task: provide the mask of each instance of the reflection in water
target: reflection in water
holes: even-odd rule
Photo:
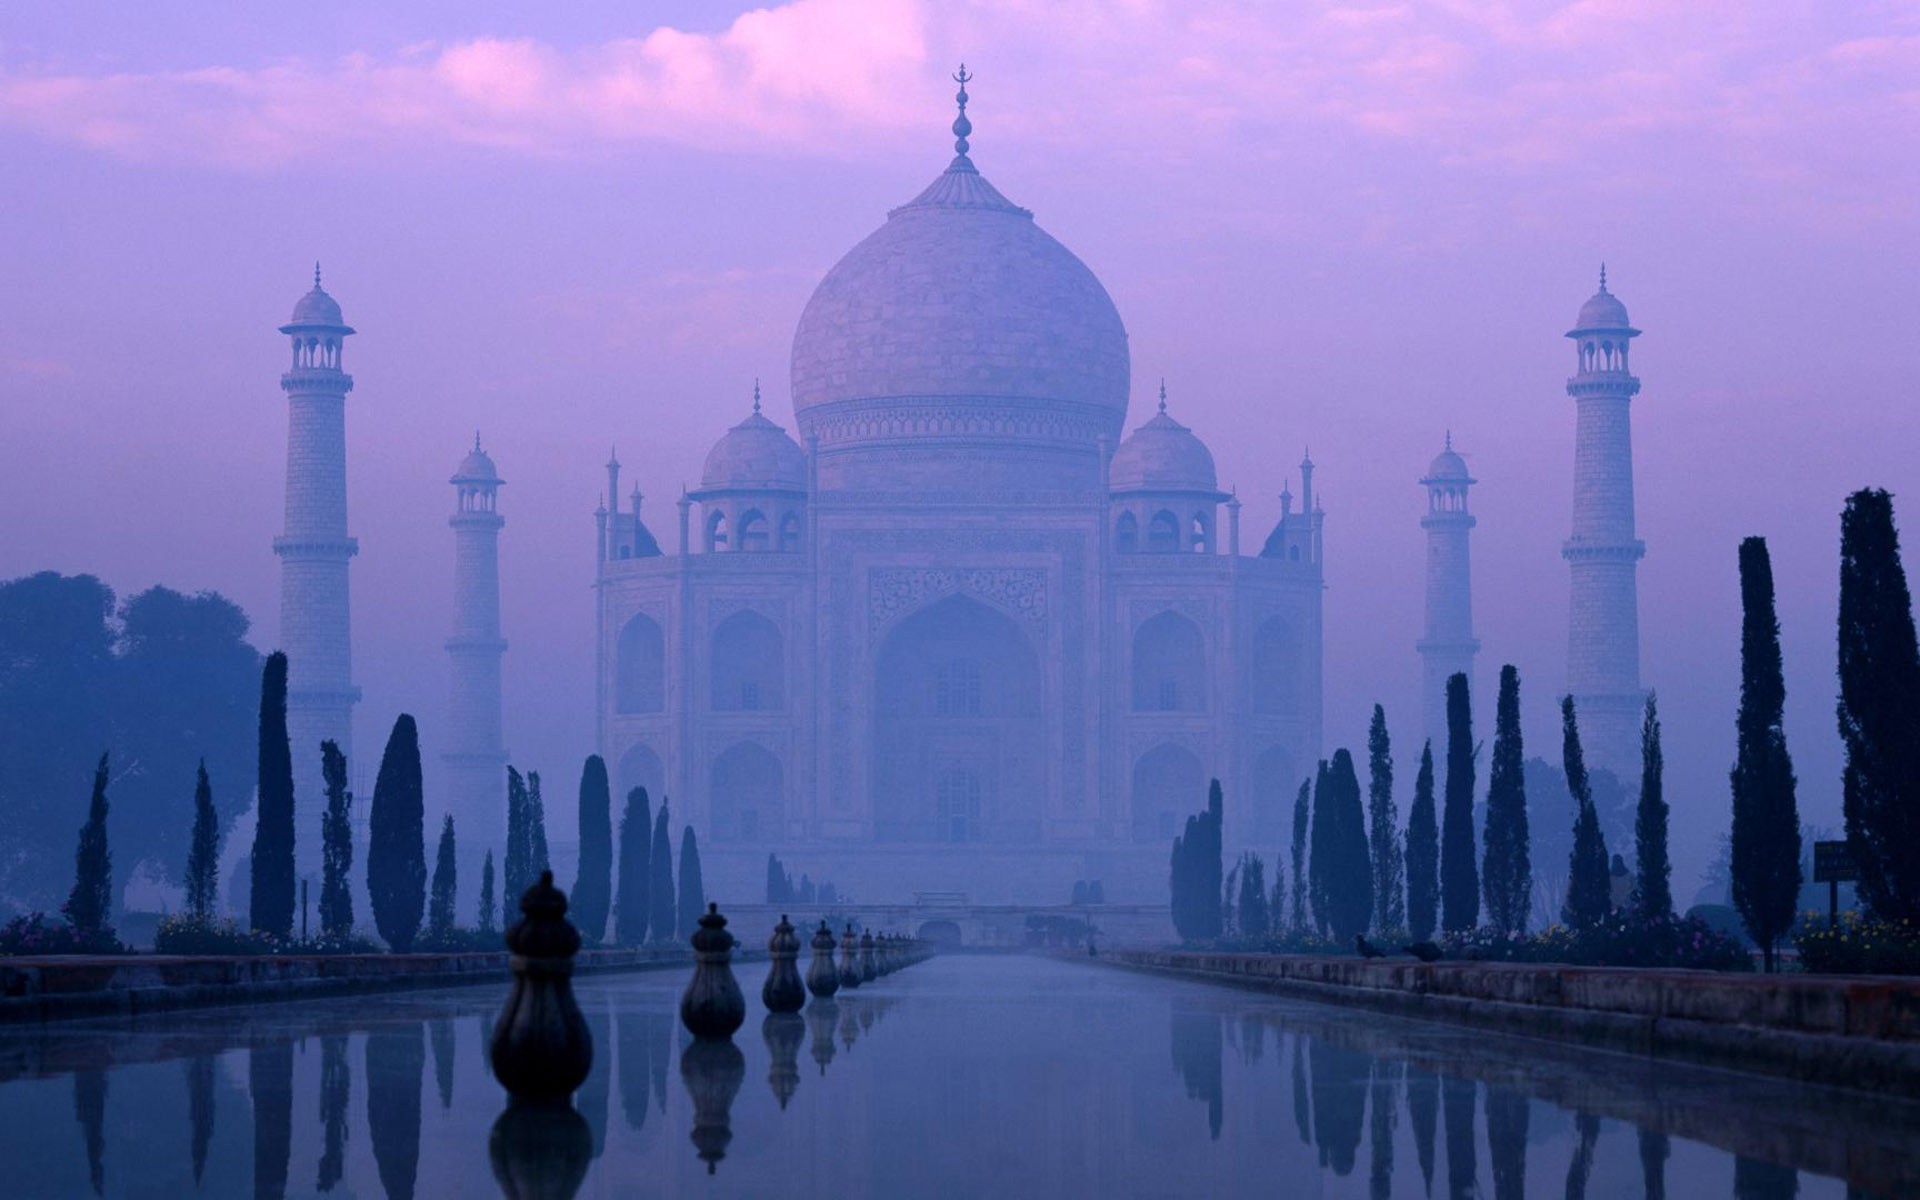
[[[423,1021],[368,1033],[365,1046],[368,1129],[378,1174],[389,1200],[411,1200],[415,1192],[420,1145],[421,1105],[426,1055]]]
[[[841,1018],[838,1031],[843,1050],[850,1053],[859,1035],[860,1030],[859,1019],[859,1008],[851,997],[848,1002],[840,1005]]]
[[[1477,1159],[1475,1141],[1475,1111],[1474,1098],[1476,1086],[1473,1081],[1447,1077],[1441,1080],[1441,1100],[1447,1155],[1448,1195],[1455,1200],[1469,1200],[1477,1195]]]
[[[1311,1147],[1313,1143],[1311,1120],[1311,1103],[1308,1091],[1305,1063],[1305,1036],[1296,1034],[1292,1037],[1291,1076],[1293,1100],[1292,1108],[1299,1137],[1302,1144]]]
[[[835,1057],[834,1032],[839,1013],[837,1002],[831,999],[814,1001],[805,1011],[805,1019],[810,1037],[810,1054],[822,1077]]]
[[[277,1041],[263,1045],[255,1045],[249,1051],[249,1090],[253,1111],[254,1157],[253,1168],[255,1200],[277,1200],[286,1194],[292,1133],[292,1081],[294,1048],[290,1041]]]
[[[454,1027],[450,1018],[439,1018],[428,1023],[435,1077],[442,1110],[451,1109],[454,1084],[454,1065],[456,1041]]]
[[[318,1191],[330,1191],[339,1181],[343,1171],[351,1077],[347,1054],[348,1037],[343,1034],[328,1034],[321,1037],[320,1117],[323,1129],[323,1143],[316,1184]]]
[[[584,1180],[593,1158],[593,1135],[585,1119],[569,1104],[511,1101],[493,1125],[489,1138],[489,1161],[494,1178],[506,1200],[572,1200]]]
[[[1584,1200],[1591,1174],[1595,1149],[1600,1129],[1600,1119],[1590,1114],[1582,1113],[1576,1115],[1575,1123],[1578,1140],[1569,1165],[1565,1191],[1566,1200]]]
[[[1267,1024],[1257,1013],[1248,1013],[1240,1017],[1238,1043],[1243,1062],[1250,1066],[1256,1065],[1262,1061],[1266,1046]]]
[[[76,1071],[73,1080],[73,1102],[75,1117],[81,1128],[87,1159],[90,1182],[95,1195],[104,1194],[104,1123],[107,1089],[106,1073],[102,1069]]]
[[[1491,1162],[1495,1200],[1525,1200],[1525,1164],[1530,1105],[1525,1097],[1505,1087],[1488,1086],[1485,1096],[1487,1138]]]
[[[1431,1195],[1435,1168],[1435,1149],[1439,1093],[1439,1079],[1434,1073],[1417,1066],[1409,1066],[1407,1070],[1407,1104],[1425,1195]]]
[[[714,1173],[732,1139],[730,1124],[732,1104],[744,1080],[745,1060],[741,1050],[730,1040],[696,1039],[682,1050],[681,1075],[694,1106],[694,1123],[690,1138],[710,1175]]]
[[[601,1062],[596,1062],[576,1093],[575,1102],[577,1110],[587,1123],[592,1134],[592,1152],[595,1159],[603,1153],[606,1141],[611,1071],[603,1053]],[[605,1048],[611,1045],[611,1026],[603,1005],[595,1004],[585,1015],[593,1046]]]
[[[215,1060],[211,1054],[200,1054],[187,1059],[185,1063],[191,1136],[191,1157],[193,1178],[196,1186],[202,1181],[208,1148],[213,1132],[215,1109],[214,1091],[215,1075]]]
[[[1643,1178],[1643,1189],[1646,1200],[1666,1200],[1666,1163],[1671,1154],[1670,1139],[1666,1133],[1641,1128],[1638,1132],[1638,1139]]]
[[[1188,1098],[1202,1100],[1207,1103],[1210,1137],[1217,1141],[1222,1130],[1224,1105],[1222,1060],[1223,1042],[1223,1020],[1219,1013],[1187,1010],[1175,1007],[1171,1017],[1171,1046],[1173,1061],[1184,1083]]]
[[[1744,1157],[1737,1157],[1734,1165],[1733,1200],[1791,1200],[1799,1194],[1798,1173],[1795,1169]]]
[[[648,1104],[650,1045],[650,1030],[645,1015],[626,1012],[616,1014],[617,1062],[618,1086],[623,1117],[629,1129],[636,1133],[644,1128]]]
[[[797,1055],[806,1034],[805,1020],[796,1012],[769,1013],[763,1022],[762,1035],[770,1056],[768,1083],[781,1109],[785,1110],[800,1081]]]
[[[665,1113],[667,1080],[675,1032],[678,1027],[677,1012],[647,1014],[646,1020],[652,1039],[649,1066],[655,1107]]]
[[[1392,1060],[1380,1059],[1374,1061],[1369,1135],[1370,1151],[1369,1193],[1373,1200],[1385,1200],[1392,1195],[1392,1178],[1394,1162],[1394,1140],[1397,1123],[1397,1093],[1403,1065]]]
[[[1310,1049],[1309,1062],[1311,1068],[1315,1131],[1320,1162],[1331,1167],[1337,1176],[1349,1176],[1355,1168],[1364,1119],[1369,1072],[1368,1057],[1362,1052],[1317,1041]]]

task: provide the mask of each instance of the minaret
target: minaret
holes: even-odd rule
[[[1471,692],[1474,682],[1474,660],[1480,644],[1473,634],[1471,598],[1470,532],[1477,522],[1469,511],[1468,492],[1474,482],[1462,457],[1453,450],[1449,432],[1443,451],[1432,460],[1426,476],[1419,481],[1428,491],[1429,507],[1420,524],[1427,534],[1426,575],[1426,609],[1424,635],[1417,645],[1423,664],[1422,703],[1426,736],[1436,747],[1444,747],[1446,735],[1446,683],[1454,673],[1466,674]]]
[[[1598,291],[1580,309],[1575,328],[1566,333],[1577,345],[1577,371],[1566,386],[1577,407],[1572,535],[1562,549],[1571,571],[1570,633],[1567,684],[1575,700],[1588,766],[1610,769],[1630,791],[1638,783],[1638,732],[1645,695],[1640,686],[1636,572],[1645,545],[1636,539],[1629,407],[1641,384],[1629,370],[1629,345],[1640,332],[1630,326],[1625,306],[1607,290],[1604,265]]]
[[[497,541],[505,519],[497,513],[497,490],[502,483],[476,432],[473,449],[459,465],[450,481],[456,490],[456,507],[448,522],[454,533],[453,632],[445,644],[450,664],[450,697],[444,762],[451,810],[470,845],[489,845],[505,835],[505,769],[508,759],[502,735],[502,657],[508,645],[501,635]]]
[[[342,369],[342,342],[355,331],[344,324],[340,307],[322,288],[316,263],[313,289],[298,300],[289,323],[279,328],[292,339],[292,362],[280,381],[289,403],[284,532],[272,544],[281,564],[280,647],[289,659],[288,725],[296,789],[296,860],[298,875],[318,880],[320,857],[318,813],[324,804],[320,744],[334,739],[355,769],[351,736],[352,710],[361,693],[351,682],[348,561],[357,553],[357,541],[347,534],[344,404],[354,381]]]

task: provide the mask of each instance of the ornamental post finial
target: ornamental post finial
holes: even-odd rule
[[[955,148],[958,155],[965,158],[970,148],[968,138],[972,131],[972,125],[966,114],[966,108],[969,98],[965,85],[974,78],[961,62],[959,69],[951,78],[960,85],[955,98],[958,108],[958,114],[952,126],[952,130],[955,135]]]

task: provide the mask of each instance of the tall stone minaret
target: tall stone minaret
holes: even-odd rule
[[[1477,520],[1469,513],[1468,492],[1474,482],[1462,457],[1453,450],[1449,433],[1443,451],[1432,460],[1426,476],[1419,481],[1428,491],[1429,507],[1420,524],[1427,533],[1425,632],[1417,646],[1423,662],[1422,707],[1426,736],[1438,748],[1446,745],[1446,684],[1451,675],[1465,673],[1471,690],[1474,684],[1474,660],[1481,643],[1473,635],[1469,535]]]
[[[1567,334],[1577,345],[1577,371],[1566,386],[1577,407],[1572,535],[1562,549],[1571,571],[1571,606],[1567,684],[1575,700],[1587,763],[1611,770],[1628,789],[1637,786],[1639,774],[1638,732],[1645,695],[1640,686],[1636,572],[1645,545],[1636,538],[1629,406],[1641,385],[1629,369],[1629,342],[1640,333],[1630,325],[1625,306],[1607,290],[1604,266],[1598,291],[1581,307],[1575,327]]]
[[[456,489],[456,508],[449,520],[455,538],[452,634],[444,645],[449,655],[451,684],[446,751],[443,756],[451,809],[470,846],[489,845],[503,837],[506,827],[504,770],[508,760],[502,733],[502,657],[508,645],[501,635],[497,541],[505,519],[497,513],[496,496],[502,481],[476,433],[473,450],[463,459],[450,481]]]
[[[320,744],[324,740],[336,740],[353,770],[352,711],[361,694],[351,681],[348,561],[357,553],[357,541],[347,534],[346,467],[344,404],[354,380],[341,369],[344,338],[356,332],[344,324],[339,304],[322,289],[316,263],[313,289],[298,300],[289,323],[279,328],[292,339],[292,363],[280,380],[289,402],[284,531],[273,543],[281,564],[280,647],[289,658],[288,724],[296,791],[296,870],[318,884],[320,852],[318,813],[323,805]]]

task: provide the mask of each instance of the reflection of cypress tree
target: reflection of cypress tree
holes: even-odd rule
[[[616,1013],[616,1026],[618,1045],[618,1081],[622,1112],[629,1129],[637,1133],[643,1130],[647,1113],[650,1047],[645,1017],[631,1012]]]
[[[1309,1050],[1315,1130],[1321,1164],[1331,1167],[1337,1176],[1350,1176],[1355,1167],[1365,1114],[1369,1073],[1368,1058],[1363,1052],[1316,1041]],[[1371,888],[1370,872],[1363,872],[1356,878],[1358,887]]]
[[[95,1195],[104,1194],[104,1135],[103,1128],[108,1084],[106,1073],[100,1070],[75,1071],[73,1082],[73,1101],[75,1117],[81,1128],[87,1157],[89,1177]]]
[[[1476,1086],[1473,1081],[1448,1077],[1441,1080],[1441,1097],[1447,1160],[1448,1195],[1455,1200],[1473,1200],[1477,1195],[1477,1162],[1474,1097]]]
[[[289,1040],[253,1048],[249,1049],[249,1089],[253,1112],[253,1175],[255,1200],[275,1200],[286,1195],[292,1132],[292,1105],[293,1045]]]
[[[1304,1035],[1296,1034],[1293,1038],[1291,1069],[1293,1112],[1298,1133],[1303,1145],[1313,1146],[1311,1101],[1308,1087],[1305,1063]]]
[[[388,1200],[413,1200],[417,1175],[421,1120],[421,1094],[427,1051],[421,1022],[408,1026],[369,1033],[365,1047],[367,1087],[367,1121],[378,1174]]]
[[[1369,1133],[1370,1153],[1370,1197],[1374,1200],[1387,1200],[1392,1194],[1392,1178],[1394,1162],[1394,1140],[1397,1123],[1397,1091],[1403,1065],[1394,1060],[1376,1059],[1372,1063],[1373,1075]]]
[[[443,1110],[450,1109],[453,1094],[456,1039],[454,1027],[450,1018],[440,1018],[429,1022],[428,1028],[437,1088]]]
[[[330,1191],[342,1176],[345,1144],[348,1132],[347,1112],[350,1094],[350,1068],[347,1057],[347,1037],[343,1035],[322,1035],[321,1040],[320,1116],[323,1127],[323,1147],[318,1169],[316,1188],[320,1191]]]
[[[1490,1153],[1495,1200],[1525,1200],[1525,1162],[1530,1106],[1526,1097],[1508,1088],[1488,1086],[1485,1100],[1488,1145]]]
[[[1796,1169],[1736,1156],[1733,1186],[1734,1200],[1791,1200],[1798,1195],[1798,1177]]]
[[[1666,1164],[1671,1152],[1669,1136],[1663,1132],[1641,1129],[1638,1135],[1639,1150],[1643,1177],[1643,1189],[1646,1200],[1666,1200],[1665,1179]]]
[[[1435,1147],[1438,1107],[1439,1080],[1437,1076],[1419,1068],[1409,1068],[1407,1080],[1407,1105],[1425,1192],[1431,1195],[1435,1161]]]
[[[655,1104],[664,1114],[666,1102],[666,1089],[676,1023],[672,1014],[649,1014],[646,1018],[653,1040],[649,1063]]]
[[[606,1055],[599,1055],[588,1076],[576,1093],[576,1107],[588,1125],[592,1138],[592,1157],[598,1158],[605,1149],[609,1104],[610,1076]],[[595,1047],[607,1047],[613,1043],[606,1010],[602,1007],[584,1014]]]
[[[1600,1126],[1599,1117],[1584,1113],[1576,1114],[1576,1127],[1579,1139],[1569,1166],[1565,1190],[1566,1200],[1584,1200],[1591,1175],[1595,1149]]]
[[[1213,1013],[1174,1009],[1171,1020],[1171,1050],[1174,1063],[1182,1078],[1188,1099],[1203,1100],[1207,1103],[1210,1135],[1213,1140],[1218,1140],[1223,1123],[1223,1076],[1222,1055],[1224,1042],[1221,1015]]]
[[[215,1120],[215,1060],[211,1054],[195,1055],[186,1061],[186,1071],[189,1113],[192,1133],[191,1150],[193,1177],[197,1186],[201,1181]]]

